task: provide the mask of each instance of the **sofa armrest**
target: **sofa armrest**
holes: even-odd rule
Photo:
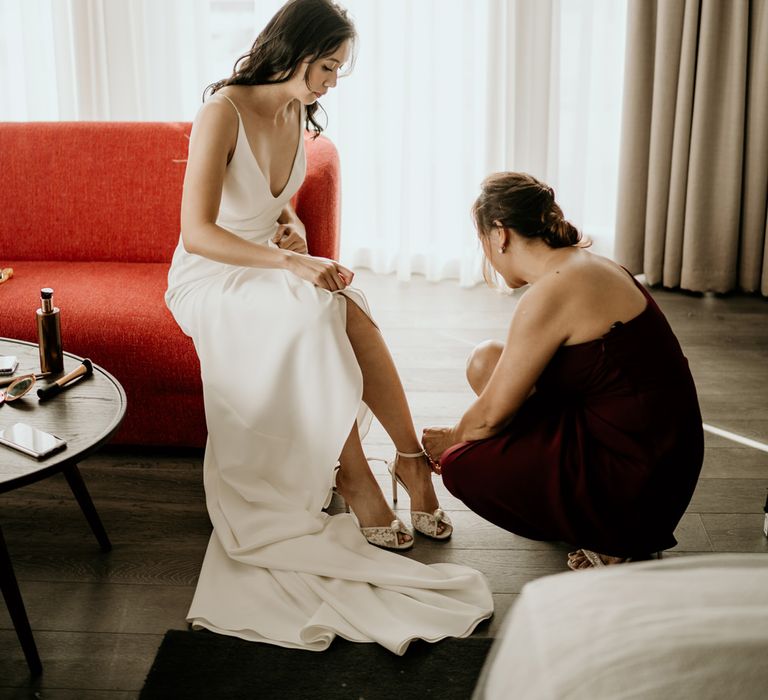
[[[322,135],[314,139],[307,133],[304,138],[307,161],[307,171],[305,180],[293,200],[297,214],[306,226],[309,254],[335,259],[338,259],[339,251],[340,205],[341,192],[340,185],[340,166],[338,153],[334,144],[327,138]]]

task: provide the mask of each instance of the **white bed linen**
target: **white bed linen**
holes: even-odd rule
[[[599,700],[605,698],[660,699],[673,698],[761,700],[768,697],[768,555],[721,554],[681,557],[548,576],[526,584],[505,623],[502,634],[493,649],[474,697],[488,700],[535,699]]]

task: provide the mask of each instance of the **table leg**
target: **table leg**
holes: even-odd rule
[[[0,587],[30,671],[33,676],[39,676],[42,672],[42,666],[15,575],[12,566],[6,544],[0,528]]]
[[[67,467],[63,470],[70,487],[78,502],[102,550],[106,552],[111,550],[112,546],[77,466],[76,464]]]

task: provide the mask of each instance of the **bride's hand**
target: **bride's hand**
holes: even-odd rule
[[[277,230],[271,240],[280,248],[303,254],[308,252],[303,225],[299,223],[293,223],[289,224],[280,224]]]
[[[333,260],[296,253],[290,256],[288,263],[288,269],[299,277],[317,286],[330,291],[344,290],[351,283],[354,275],[352,271]]]
[[[433,470],[437,473],[441,473],[441,468],[439,460],[443,452],[447,449],[460,441],[456,437],[454,427],[428,427],[423,430],[422,440],[422,444],[433,466]]]

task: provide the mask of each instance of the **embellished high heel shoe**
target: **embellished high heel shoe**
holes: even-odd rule
[[[389,526],[379,526],[359,527],[360,531],[369,543],[381,548],[396,551],[403,551],[411,549],[414,543],[414,539],[411,533],[398,518],[395,518]],[[340,467],[337,466],[334,470],[332,493],[341,496],[337,486],[337,477]],[[410,539],[401,542],[399,534],[407,535]],[[350,508],[345,499],[345,513],[351,513]]]
[[[411,549],[414,543],[413,536],[399,519],[395,518],[389,526],[382,526],[360,527],[360,531],[369,543],[384,549],[403,551]],[[410,539],[400,542],[399,533],[408,535]],[[347,513],[349,509],[347,505]]]
[[[451,521],[442,509],[438,507],[432,513],[411,510],[411,519],[413,528],[425,536],[438,540],[447,540],[452,535],[453,529]],[[426,456],[426,452],[423,450],[416,453],[404,453],[397,451],[395,459],[388,463],[387,467],[392,479],[393,504],[397,504],[397,485],[400,484],[410,496],[408,489],[396,472],[397,457],[412,458]],[[443,526],[442,533],[440,529],[441,523]]]

